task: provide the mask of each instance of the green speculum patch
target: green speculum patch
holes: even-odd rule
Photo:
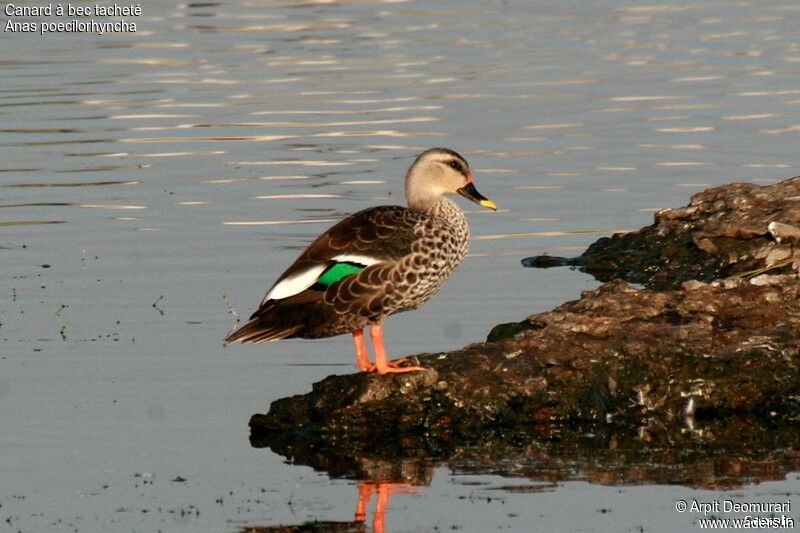
[[[338,262],[329,266],[316,281],[316,283],[327,287],[335,283],[348,276],[356,274],[365,268],[363,265],[345,262]]]

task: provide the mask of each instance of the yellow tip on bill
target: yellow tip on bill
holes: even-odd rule
[[[497,210],[495,203],[490,200],[486,199],[484,199],[479,201],[479,205],[493,210]]]

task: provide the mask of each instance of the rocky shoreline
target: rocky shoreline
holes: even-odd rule
[[[793,427],[800,418],[800,177],[767,186],[735,184],[714,188],[695,195],[687,207],[658,212],[654,224],[636,232],[600,239],[578,258],[531,257],[523,261],[530,266],[573,265],[609,282],[551,311],[534,315],[520,322],[497,326],[486,341],[451,352],[415,356],[425,372],[382,376],[362,373],[328,377],[314,385],[310,393],[274,401],[268,412],[251,417],[252,438],[261,445],[285,448],[293,442],[357,443],[365,440],[418,443],[471,441],[478,435],[506,435],[522,428],[549,433],[560,427],[622,427],[662,427],[665,433],[691,431],[708,423],[744,419]]]
[[[653,224],[637,231],[599,239],[577,258],[538,256],[523,259],[523,265],[532,267],[575,266],[602,281],[621,279],[657,290],[680,287],[683,282],[693,280],[708,282],[729,277],[753,277],[763,273],[796,276],[800,262],[800,176],[768,186],[736,183],[709,189],[694,195],[687,207],[658,211]]]

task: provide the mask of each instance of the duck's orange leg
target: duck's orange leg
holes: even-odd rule
[[[358,481],[358,493],[359,497],[355,511],[354,522],[362,524],[366,521],[367,507],[373,491],[377,494],[377,501],[372,523],[373,533],[383,533],[385,529],[386,512],[391,494],[417,494],[416,488],[406,483],[389,483],[378,481]]]
[[[363,481],[358,481],[358,491],[359,497],[355,511],[354,522],[363,523],[366,518],[366,508],[369,502],[370,497],[373,490],[373,487],[371,483]]]
[[[366,372],[373,371],[376,367],[369,360],[366,345],[364,339],[364,334],[362,329],[360,329],[352,332],[353,340],[356,352],[356,367],[360,370]]]
[[[420,371],[425,370],[422,366],[408,366],[400,367],[398,365],[405,361],[403,359],[396,361],[390,362],[386,354],[383,342],[381,326],[377,325],[370,325],[370,335],[375,355],[375,370],[380,374]]]
[[[373,533],[384,533],[385,529],[385,522],[386,508],[388,504],[390,495],[390,488],[382,483],[378,483],[377,488],[376,486],[377,499],[375,512],[373,518]]]
[[[377,499],[375,511],[373,518],[373,533],[383,533],[385,529],[386,512],[391,494],[417,494],[416,488],[406,483],[389,483],[377,482],[375,489]]]

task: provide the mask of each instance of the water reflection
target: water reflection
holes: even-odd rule
[[[376,494],[377,503],[373,518],[374,531],[381,531],[393,522],[391,512],[387,513],[387,504],[391,495],[417,493],[424,496],[437,468],[448,468],[456,478],[478,475],[494,475],[516,480],[487,490],[533,493],[552,490],[562,483],[579,480],[601,485],[683,485],[699,489],[729,489],[747,484],[786,479],[786,474],[800,469],[800,426],[774,424],[767,418],[734,417],[722,421],[686,419],[669,424],[653,420],[630,426],[607,424],[573,426],[544,424],[512,431],[498,429],[468,438],[416,434],[386,435],[321,434],[303,430],[287,433],[252,433],[250,441],[254,448],[268,448],[293,464],[309,466],[334,478],[357,480],[354,497],[355,517],[348,527],[363,527],[369,495]],[[283,529],[262,526],[244,531],[309,531],[310,524]]]
[[[140,183],[137,181],[123,181],[110,180],[106,181],[74,182],[61,183],[57,182],[25,183],[21,183],[4,185],[0,185],[0,187],[15,188],[35,188],[58,187],[86,187],[112,185],[136,185]]]
[[[417,488],[407,483],[398,483],[386,481],[370,481],[359,480],[357,484],[357,500],[355,504],[354,517],[352,521],[345,522],[327,521],[314,521],[295,526],[251,526],[243,529],[242,533],[299,532],[317,531],[324,532],[334,531],[351,532],[362,532],[385,533],[387,522],[387,508],[391,497],[398,494],[414,494],[418,492]],[[375,498],[374,509],[371,514],[372,518],[368,521],[369,509],[374,494]],[[366,527],[369,521],[371,528]]]
[[[289,531],[372,531],[376,533],[383,533],[391,520],[391,516],[387,517],[387,510],[391,497],[399,495],[418,494],[425,487],[430,485],[433,474],[433,464],[423,457],[399,457],[377,456],[370,454],[340,457],[333,454],[327,458],[324,453],[315,457],[286,455],[297,464],[308,464],[316,469],[328,472],[331,476],[357,480],[355,485],[354,504],[354,519],[350,522],[310,522],[295,526],[252,526],[242,530],[247,533]],[[294,454],[291,444],[289,448],[281,448],[281,454]],[[256,439],[251,440],[253,447],[261,447],[265,445]],[[374,504],[369,521],[371,501],[374,495]],[[369,522],[370,528],[366,527]]]

